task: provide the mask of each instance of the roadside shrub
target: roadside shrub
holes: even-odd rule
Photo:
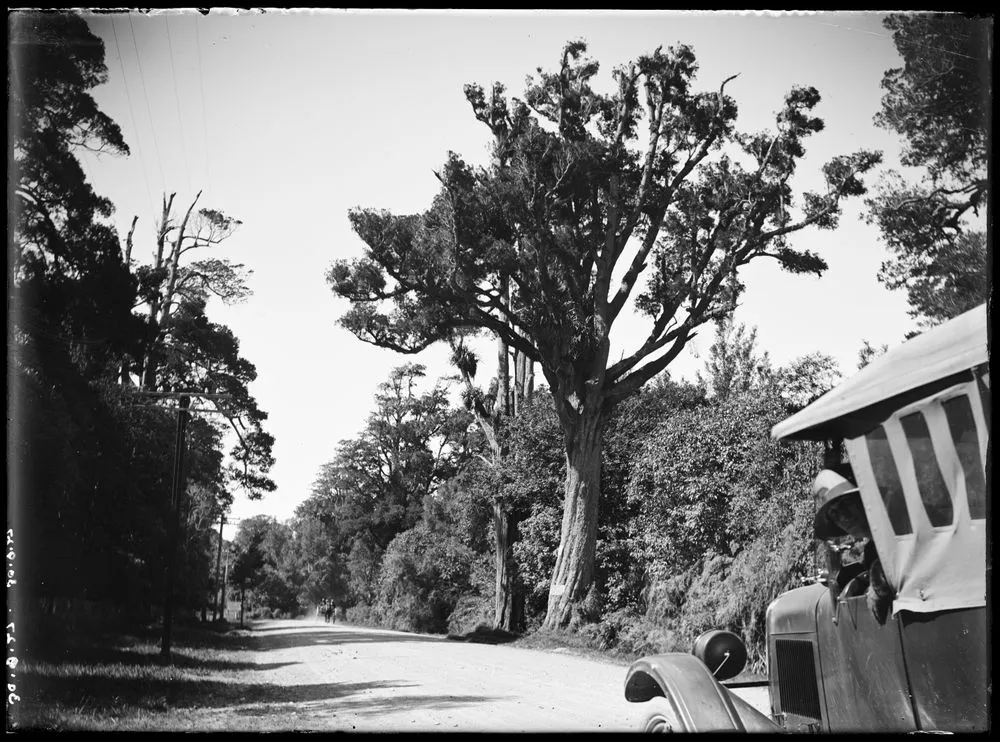
[[[821,449],[817,444],[777,442],[770,437],[770,428],[788,414],[783,401],[774,389],[763,388],[749,394],[733,394],[721,402],[677,413],[659,426],[647,440],[633,470],[628,496],[637,508],[631,529],[638,547],[637,559],[647,568],[646,615],[653,622],[667,626],[687,648],[698,634],[710,628],[726,628],[742,635],[758,670],[764,653],[764,616],[768,604],[808,571],[812,543],[810,483],[820,467]]]
[[[349,624],[360,626],[377,627],[380,625],[378,620],[371,606],[361,603],[347,608],[342,612],[342,618]]]
[[[535,630],[540,626],[547,608],[548,593],[555,562],[555,553],[558,546],[561,524],[561,508],[536,503],[531,509],[531,513],[519,526],[520,540],[514,544],[513,550],[519,571],[519,576],[525,589],[525,620],[527,631]]]
[[[792,521],[779,532],[757,540],[737,556],[723,586],[722,599],[718,605],[716,617],[718,626],[738,632],[743,636],[749,653],[748,667],[755,671],[762,671],[766,663],[766,634],[765,620],[767,606],[783,592],[801,585],[801,577],[811,572],[815,542],[811,536],[813,510],[809,500],[802,500],[796,504]]]
[[[392,600],[387,602],[380,599],[375,608],[379,626],[393,630],[420,633],[442,633],[442,617],[435,611],[435,607],[414,593],[398,592]]]
[[[472,592],[472,579],[476,554],[456,538],[443,533],[431,531],[422,523],[398,535],[389,545],[383,559],[377,596],[374,606],[380,619],[389,627],[401,630],[435,633],[444,633],[447,629],[449,617],[462,595]]]
[[[492,595],[467,594],[460,597],[448,618],[447,631],[449,635],[464,635],[474,631],[481,626],[492,627],[494,623],[494,599]]]
[[[599,622],[583,625],[580,629],[580,634],[586,637],[593,647],[602,651],[612,652],[633,659],[652,654],[683,651],[689,651],[690,646],[685,646],[674,631],[664,624],[653,621],[631,609],[620,609],[608,613]]]

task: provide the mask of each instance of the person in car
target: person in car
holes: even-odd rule
[[[850,472],[827,469],[820,472],[813,485],[818,507],[814,522],[815,537],[828,541],[848,536],[854,543],[852,550],[861,548],[861,557],[857,567],[845,570],[842,577],[841,597],[847,598],[865,595],[868,606],[879,625],[884,623],[892,603],[893,591],[886,578],[876,551],[857,485],[852,480]]]

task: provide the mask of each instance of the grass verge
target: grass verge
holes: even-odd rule
[[[77,630],[54,636],[26,648],[15,673],[20,703],[8,708],[8,730],[117,730],[138,731],[162,729],[169,714],[171,729],[197,731],[195,723],[185,727],[184,712],[189,709],[225,706],[245,702],[253,685],[244,677],[255,669],[250,631],[179,625],[174,627],[170,660],[160,657],[160,629],[145,626],[125,633]]]

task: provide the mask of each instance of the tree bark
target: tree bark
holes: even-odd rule
[[[519,593],[516,582],[517,570],[513,555],[513,545],[517,540],[517,521],[514,515],[506,510],[500,502],[495,500],[493,504],[494,514],[494,535],[496,574],[494,628],[512,632],[520,631],[523,614],[523,596]]]
[[[508,560],[508,554],[510,550],[509,527],[509,520],[501,502],[495,499],[493,503],[493,514],[495,561],[495,588],[494,627],[498,629],[507,629],[505,618],[508,614],[511,594],[509,587],[510,575]]]
[[[600,492],[603,416],[599,410],[585,408],[574,425],[566,432],[566,449],[567,471],[560,541],[550,589],[544,628],[553,629],[565,627],[572,617],[572,607],[585,597],[593,578]]]

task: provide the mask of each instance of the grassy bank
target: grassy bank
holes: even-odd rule
[[[174,628],[170,661],[160,657],[160,630],[151,626],[123,632],[96,631],[79,628],[36,638],[23,648],[15,677],[20,703],[8,708],[8,729],[55,730],[109,730],[136,731],[164,729],[168,715],[170,729],[197,731],[195,724],[185,725],[185,711],[193,708],[220,707],[247,702],[257,686],[249,682],[248,674],[254,671],[252,640],[250,631],[220,627],[180,625]]]

